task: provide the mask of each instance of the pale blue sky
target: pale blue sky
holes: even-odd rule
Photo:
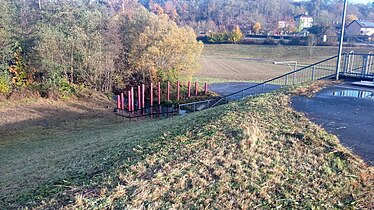
[[[367,4],[365,3],[373,2],[374,0],[348,0],[349,3],[362,3]],[[297,1],[306,1],[304,0],[294,0]]]
[[[348,0],[348,2],[355,3],[365,3],[365,4],[374,1],[372,0]]]

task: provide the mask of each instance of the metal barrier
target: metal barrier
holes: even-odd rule
[[[135,118],[148,117],[167,117],[180,114],[179,113],[179,106],[177,105],[172,105],[168,106],[164,105],[158,105],[156,106],[143,108],[141,109],[137,109],[133,111],[129,111],[128,109],[119,109],[117,108],[114,110],[117,115],[127,118],[131,119]]]
[[[364,78],[374,78],[374,55],[371,51],[367,54],[363,54],[355,53],[352,50],[349,54],[345,54],[344,61],[344,70],[339,73],[346,76],[358,76]]]
[[[184,114],[192,112],[201,111],[209,108],[219,100],[220,100],[220,98],[217,98],[209,100],[194,102],[184,104],[180,104],[179,107],[179,112],[180,114]]]
[[[155,116],[159,117],[194,112],[199,111],[224,104],[251,96],[258,95],[277,90],[283,87],[288,86],[300,85],[300,84],[313,81],[329,78],[336,76],[336,72],[338,56],[334,56],[321,61],[301,68],[280,76],[249,87],[228,95],[214,99],[209,100],[176,105],[174,106],[155,106],[137,110],[130,112],[126,110],[117,109],[116,112],[120,115],[129,118],[137,118],[145,116]],[[371,53],[367,54],[358,54],[353,52],[342,54],[344,59],[341,60],[341,69],[338,70],[339,74],[351,76],[357,76],[369,78],[374,78],[374,54]]]

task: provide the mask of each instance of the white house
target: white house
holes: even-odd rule
[[[370,21],[353,20],[346,28],[346,36],[374,36],[374,22]]]
[[[305,28],[309,28],[313,26],[313,23],[314,21],[312,16],[308,15],[308,13],[304,13],[306,14],[302,14],[294,17],[294,21],[295,19],[297,29],[300,31]]]
[[[286,21],[282,20],[278,21],[278,29],[284,29],[290,26],[290,23]]]

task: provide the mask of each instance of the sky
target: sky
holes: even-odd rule
[[[374,0],[348,0],[349,3],[365,3],[363,4],[369,3],[374,1]],[[297,1],[303,1],[301,0],[294,0]]]
[[[374,1],[372,0],[348,0],[348,2],[355,3],[365,3],[365,4]]]

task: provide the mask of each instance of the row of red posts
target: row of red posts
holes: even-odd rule
[[[144,110],[145,106],[145,86],[143,83],[141,86],[137,86],[137,94],[138,108],[139,110],[143,108]],[[128,111],[134,111],[135,109],[135,102],[134,87],[130,87],[132,88],[127,92],[128,101],[127,99],[128,104],[127,105]],[[121,93],[120,95],[117,95],[117,108],[120,109],[124,110],[125,108],[125,97],[124,99],[125,94]],[[151,82],[150,87],[150,107],[154,106],[154,100],[153,96],[154,96],[153,84]],[[161,84],[159,81],[157,85],[158,100],[157,101],[159,106],[161,103]],[[181,97],[180,94],[180,83],[181,82],[177,81],[177,101],[179,101]],[[170,101],[170,82],[168,82],[167,85],[167,101]],[[191,98],[191,82],[188,82],[188,91],[187,98]],[[195,96],[198,96],[198,84],[199,83],[195,82]],[[208,90],[208,85],[206,82],[204,85],[204,95],[207,94]]]

